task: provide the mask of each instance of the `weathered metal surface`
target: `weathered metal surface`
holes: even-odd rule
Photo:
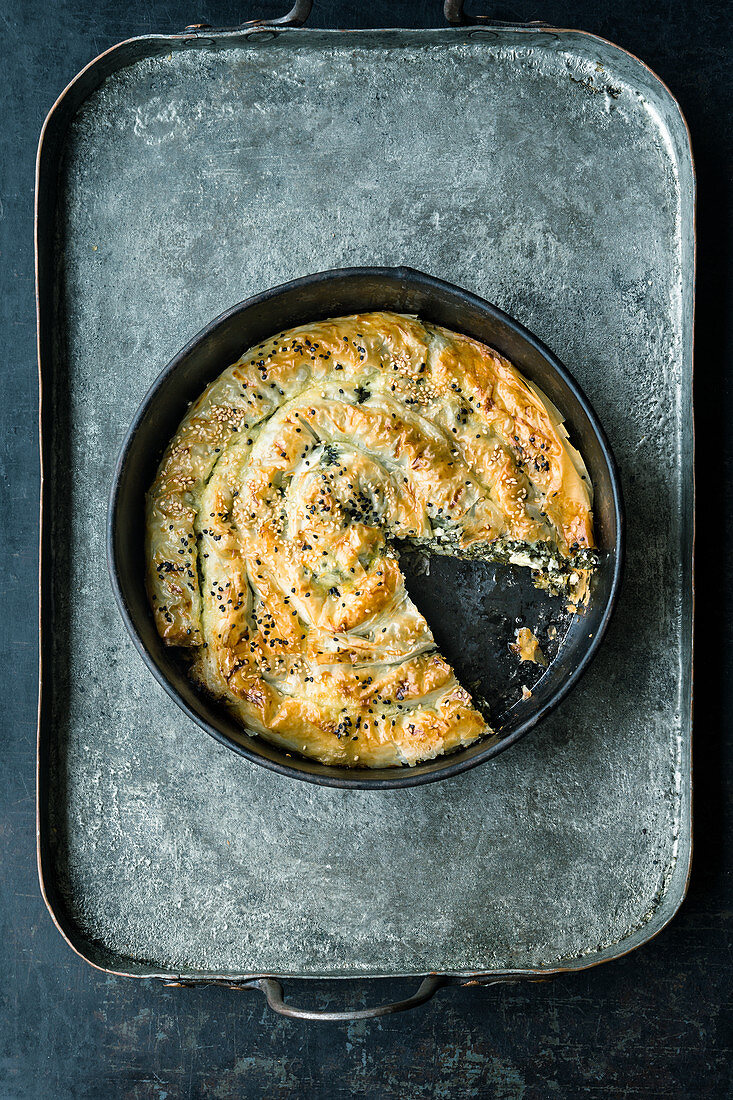
[[[645,940],[673,914],[683,894],[689,855],[689,720],[690,682],[692,177],[684,124],[669,96],[638,62],[588,35],[486,30],[341,34],[289,30],[276,37],[213,37],[181,52],[175,41],[150,40],[158,53],[116,73],[81,106],[66,139],[58,202],[56,347],[50,431],[45,443],[53,602],[46,601],[45,687],[41,742],[45,876],[75,940],[95,961],[141,973],[241,975],[250,972],[351,975],[574,968],[611,957]],[[239,761],[188,723],[143,670],[115,610],[104,564],[104,506],[117,446],[144,390],[180,345],[221,309],[257,290],[312,270],[364,263],[415,266],[478,292],[520,319],[558,353],[591,396],[622,468],[629,526],[626,588],[604,647],[581,686],[541,728],[495,763],[432,787],[386,792],[337,791],[291,782]]]

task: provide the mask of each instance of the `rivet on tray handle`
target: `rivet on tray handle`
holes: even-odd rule
[[[444,976],[432,974],[426,977],[412,996],[404,1000],[370,1008],[341,1011],[320,1011],[313,1009],[295,1007],[285,1002],[282,984],[274,978],[260,978],[231,987],[238,989],[258,989],[263,992],[271,1009],[280,1014],[291,1018],[335,1022],[374,1018],[414,1008],[428,1001],[450,979]]]
[[[450,24],[458,26],[469,25],[473,26],[483,23],[490,23],[497,26],[516,27],[545,27],[550,24],[540,21],[532,21],[524,23],[514,23],[497,20],[486,14],[475,15],[464,11],[464,0],[444,0],[444,16]]]

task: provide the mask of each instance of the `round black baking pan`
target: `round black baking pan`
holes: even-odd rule
[[[623,560],[623,509],[618,473],[606,436],[587,398],[556,356],[522,325],[491,304],[455,286],[409,268],[351,268],[314,274],[263,292],[227,310],[200,332],[166,367],[146,395],[125,438],[115,471],[108,510],[107,553],[112,586],[125,624],[145,664],[183,711],[217,740],[249,760],[292,778],[335,787],[384,789],[417,785],[449,777],[489,760],[512,745],[551,711],[579,680],[601,643],[619,591]],[[539,386],[562,413],[571,439],[584,457],[594,488],[594,527],[601,558],[588,607],[581,614],[569,615],[564,601],[533,589],[528,571],[513,567],[432,558],[429,576],[412,575],[406,558],[407,583],[412,597],[428,618],[436,639],[465,685],[487,700],[496,734],[446,756],[411,767],[380,769],[350,769],[327,766],[284,751],[243,730],[225,709],[193,688],[176,649],[165,646],[156,631],[144,586],[144,498],[165,448],[193,399],[247,348],[284,329],[333,316],[376,310],[407,312],[475,338],[498,350]],[[547,668],[519,663],[507,648],[519,623],[537,631],[550,661]]]

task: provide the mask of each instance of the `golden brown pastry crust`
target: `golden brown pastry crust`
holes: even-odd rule
[[[374,312],[300,326],[263,342],[222,373],[191,407],[165,453],[147,500],[147,587],[158,630],[167,643],[190,648],[194,680],[225,703],[243,725],[279,745],[330,764],[377,767],[416,763],[472,742],[490,729],[436,647],[429,627],[407,594],[393,542],[404,539],[444,552],[485,556],[508,540],[530,545],[513,559],[530,565],[532,547],[549,547],[562,560],[593,546],[591,487],[581,458],[569,443],[558,412],[505,358],[474,340],[404,315]],[[586,584],[587,570],[577,569],[572,584]]]

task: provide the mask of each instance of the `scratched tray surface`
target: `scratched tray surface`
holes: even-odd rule
[[[79,108],[65,138],[57,215],[57,347],[54,367],[51,500],[53,599],[44,628],[52,634],[49,782],[50,876],[76,940],[94,960],[142,973],[354,975],[547,969],[588,965],[634,946],[667,922],[683,896],[689,856],[691,456],[690,368],[692,179],[684,126],[673,101],[639,63],[601,41],[577,33],[449,32],[337,33],[302,31],[168,47],[113,74]],[[117,450],[140,398],[170,357],[215,314],[255,292],[314,270],[362,264],[414,266],[482,295],[525,323],[558,353],[590,396],[620,462],[628,516],[628,558],[624,591],[607,639],[586,678],[548,721],[496,761],[439,784],[385,792],[343,791],[287,780],[233,755],[190,722],[155,683],[134,651],[115,607],[105,567],[105,506]],[[452,583],[465,620],[491,613],[473,567]]]

